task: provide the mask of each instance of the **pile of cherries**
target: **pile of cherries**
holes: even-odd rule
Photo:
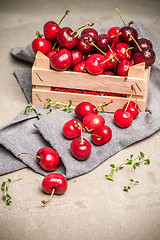
[[[43,27],[44,37],[39,33],[37,33],[37,38],[32,41],[32,48],[34,52],[40,51],[48,57],[50,58],[51,67],[56,70],[62,71],[67,70],[67,71],[84,72],[92,74],[99,74],[110,75],[127,76],[128,74],[129,67],[145,61],[146,67],[151,66],[154,62],[156,58],[152,43],[149,39],[143,38],[139,38],[137,30],[130,25],[134,22],[130,22],[127,26],[124,22],[124,27],[111,27],[106,34],[98,34],[97,30],[92,27],[94,23],[90,23],[81,27],[74,31],[69,27],[60,27],[60,23],[69,12],[68,9],[65,14],[59,23],[59,24],[53,21],[46,22]]]

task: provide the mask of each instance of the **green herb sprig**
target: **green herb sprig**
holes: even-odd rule
[[[15,180],[19,180],[23,178],[13,178],[15,179],[8,178],[7,181],[4,181],[1,186],[1,188],[4,192],[2,200],[3,198],[3,200],[6,204],[7,205],[11,205],[12,201],[12,198],[8,192],[9,184],[10,182],[11,184],[11,181]]]
[[[137,170],[135,169],[143,163],[145,164],[143,165],[148,165],[150,164],[150,160],[149,158],[151,154],[151,152],[146,158],[144,153],[140,151],[140,154],[135,158],[133,158],[133,154],[131,154],[129,159],[126,159],[126,161],[121,163],[121,164],[116,167],[115,164],[110,164],[111,170],[109,174],[107,175],[105,175],[108,180],[114,181],[114,180],[113,176],[115,172],[117,172],[127,166],[130,166],[130,170],[131,178],[130,180],[131,184],[127,186],[124,186],[123,189],[124,191],[128,192],[134,185],[139,183],[139,181],[134,179],[132,174],[132,170]]]
[[[52,109],[51,108],[51,107],[57,109],[62,109],[63,111],[70,112],[72,111],[74,107],[73,106],[73,101],[71,100],[69,100],[69,103],[56,101],[57,100],[52,100],[49,98],[46,99],[47,103],[47,104],[44,105],[44,108],[50,109],[48,113],[52,112],[54,110]],[[64,107],[61,107],[62,106]]]

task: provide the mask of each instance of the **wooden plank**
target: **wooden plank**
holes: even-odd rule
[[[36,55],[35,62],[34,63],[34,67],[41,69],[50,69],[50,59],[47,57],[42,53],[38,51]]]
[[[112,100],[114,102],[106,106],[104,110],[107,112],[114,112],[116,109],[121,108],[122,108],[129,98],[116,97],[106,96],[100,96],[94,95],[96,96],[91,95],[79,94],[69,93],[50,91],[42,91],[34,89],[33,88],[32,95],[32,103],[35,105],[43,105],[46,103],[46,99],[49,98],[50,98],[53,100],[62,101],[68,103],[70,99],[71,100],[73,101],[73,105],[75,106],[81,102],[84,101],[88,101],[97,106],[98,106],[104,103]],[[141,110],[141,111],[145,111],[145,103],[144,99],[137,99],[137,102]],[[132,100],[135,101],[134,97]]]

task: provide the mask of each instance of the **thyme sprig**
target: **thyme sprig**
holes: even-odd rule
[[[3,200],[6,204],[7,205],[11,205],[12,201],[11,198],[12,200],[12,198],[8,192],[9,184],[10,182],[11,184],[11,181],[15,180],[19,180],[23,178],[13,178],[15,179],[8,178],[7,181],[4,181],[1,186],[1,188],[4,192],[2,200],[3,198]]]
[[[128,192],[134,185],[139,183],[139,181],[134,179],[132,174],[132,170],[137,170],[135,169],[143,163],[145,164],[143,165],[148,165],[150,164],[150,160],[149,158],[151,154],[151,152],[146,158],[144,153],[140,151],[139,155],[135,158],[133,158],[133,154],[130,155],[130,158],[126,159],[126,161],[121,163],[121,164],[116,167],[115,164],[110,164],[111,170],[109,174],[105,175],[108,180],[114,181],[114,180],[113,176],[115,172],[117,172],[127,166],[130,166],[130,170],[131,178],[130,180],[131,184],[127,186],[124,186],[123,189],[124,191]]]

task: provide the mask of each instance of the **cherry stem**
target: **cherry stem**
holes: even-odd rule
[[[21,154],[25,154],[33,156],[38,158],[41,159],[41,157],[30,153],[19,153],[18,156],[23,155]]]
[[[102,138],[102,137],[93,133],[92,134],[92,135],[98,138]]]
[[[118,53],[116,51],[116,53],[112,55],[112,56],[101,63],[99,64],[101,65],[110,60],[114,57],[116,57],[114,56]]]
[[[110,45],[109,44],[107,45],[113,56],[113,51]],[[120,60],[115,56],[116,61],[119,62]],[[114,62],[115,62],[115,61],[114,60]]]
[[[71,12],[68,10],[67,9],[64,15],[58,24],[59,26],[63,20],[66,16],[67,15]]]
[[[40,201],[44,204],[46,204],[50,201],[54,194],[55,190],[55,188],[53,188],[52,192],[48,200],[46,201],[44,200]]]
[[[54,49],[57,43],[57,41],[56,41],[53,46],[52,49]]]
[[[142,50],[138,43],[132,35],[131,34],[129,35],[130,37],[135,43],[141,52]]]
[[[132,97],[134,91],[136,96],[136,100],[137,102],[137,97],[135,89],[133,85],[131,86],[132,92],[129,99],[124,111],[126,111],[128,107]]]
[[[81,134],[81,144],[83,145],[84,144],[83,137],[83,129],[80,123],[77,121],[76,124],[79,128],[80,126]]]
[[[42,38],[43,36],[38,30],[36,33],[36,37],[38,38]]]
[[[110,104],[111,103],[113,103],[113,100],[110,100],[109,102],[102,104],[101,105],[96,107],[96,108],[93,109],[96,110],[100,108],[99,113],[98,111],[98,115],[101,111],[104,111],[104,107]]]
[[[124,25],[126,25],[126,24],[122,16],[117,7],[118,6],[115,6],[116,10],[118,13]]]
[[[89,26],[93,26],[94,24],[95,23],[91,22],[90,23],[82,26],[77,29],[71,33],[72,36],[75,32],[76,33],[74,37],[77,37],[82,30],[87,27]],[[77,32],[78,30],[79,32]],[[79,30],[80,30],[80,31],[79,31]]]
[[[93,46],[97,49],[104,55],[106,55],[106,53],[99,48],[92,40],[89,40],[89,44]]]
[[[128,51],[131,49],[134,49],[134,47],[131,47],[127,49],[126,52],[127,57],[130,58],[129,53],[128,55]]]

